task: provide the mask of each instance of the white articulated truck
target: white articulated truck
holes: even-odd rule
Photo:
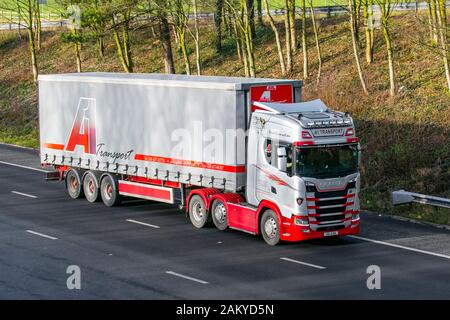
[[[181,205],[195,227],[202,228],[211,222],[220,230],[231,228],[262,236],[269,245],[276,245],[280,240],[292,241],[359,233],[359,201],[360,175],[358,170],[360,158],[359,145],[352,118],[348,114],[331,110],[320,100],[301,102],[301,81],[285,80],[150,74],[80,73],[39,76],[40,157],[42,165],[52,165],[57,170],[47,175],[49,179],[64,180],[71,198],[85,197],[90,202],[101,200],[108,206],[118,205],[123,196],[140,198]]]

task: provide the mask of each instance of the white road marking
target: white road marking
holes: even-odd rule
[[[196,282],[203,284],[209,284],[209,282],[198,279],[184,275],[171,271],[166,271],[166,274],[168,274],[182,278]]]
[[[159,229],[161,227],[159,226],[146,223],[131,219],[126,219],[127,222],[129,222],[145,226]]]
[[[443,258],[450,259],[450,256],[433,252],[428,251],[400,245],[386,242],[367,238],[358,236],[350,235],[347,236],[353,238],[364,241],[366,241],[382,245],[390,246],[393,247],[406,250],[420,253],[439,257]]]
[[[323,270],[327,268],[325,267],[308,263],[292,259],[284,257],[282,257],[279,259],[286,261],[295,263],[311,267]]]
[[[11,193],[27,197],[35,199],[39,197],[32,195],[16,191],[11,191]]]
[[[57,240],[57,238],[37,232],[30,230],[26,230],[26,232],[46,238],[53,240]]]
[[[45,173],[49,172],[49,171],[32,167],[25,166],[13,163],[6,162],[4,161],[0,161],[0,164],[9,165],[9,166],[13,166],[25,169],[32,170],[40,172],[44,172]]]

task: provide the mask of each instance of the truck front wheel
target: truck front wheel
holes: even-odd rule
[[[220,200],[217,200],[213,203],[211,212],[212,218],[214,224],[217,228],[218,229],[223,231],[224,230],[228,227],[227,218],[227,213],[225,204]]]
[[[189,217],[192,224],[197,228],[202,228],[206,226],[210,221],[210,217],[206,209],[206,206],[202,198],[198,195],[193,195],[189,202]]]
[[[71,198],[76,199],[81,198],[83,195],[82,183],[81,182],[80,173],[74,169],[70,169],[67,174],[65,180],[66,178],[66,185],[68,193]]]
[[[98,180],[94,173],[90,171],[88,171],[85,175],[83,181],[83,189],[85,196],[88,201],[92,203],[97,201],[100,199],[99,184]]]
[[[280,228],[276,214],[271,210],[266,210],[263,214],[260,224],[260,231],[266,243],[272,246],[276,245],[280,240]]]
[[[100,191],[101,197],[103,202],[106,206],[111,207],[118,205],[120,202],[120,196],[118,191],[118,187],[116,181],[111,175],[107,174],[102,178],[100,186]]]

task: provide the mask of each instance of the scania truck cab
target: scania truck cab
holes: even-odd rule
[[[352,118],[347,114],[330,110],[320,99],[307,102],[286,104],[255,102],[258,109],[252,114],[248,138],[247,177],[246,197],[248,205],[258,207],[264,202],[274,204],[272,211],[259,218],[260,231],[268,244],[275,244],[280,240],[294,241],[340,235],[355,234],[359,232],[359,205],[358,191],[360,187],[360,176],[358,170],[360,158],[358,139],[355,135],[355,130]]]

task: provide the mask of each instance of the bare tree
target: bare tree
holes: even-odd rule
[[[297,39],[295,21],[296,9],[295,0],[289,0],[289,20],[290,32],[291,46],[292,52],[296,52],[298,46]]]
[[[376,1],[381,13],[381,25],[382,31],[386,46],[387,51],[388,63],[389,76],[390,90],[390,96],[394,96],[396,93],[396,86],[394,66],[394,62],[392,42],[390,31],[390,27],[389,20],[391,16],[393,10],[394,4],[393,0],[374,0]]]
[[[363,3],[363,17],[365,25],[365,55],[367,64],[371,64],[373,62],[374,46],[374,25],[373,4],[373,0],[361,0]]]
[[[194,24],[194,33],[195,31],[194,37],[196,56],[196,61],[197,75],[201,75],[202,72],[201,67],[200,44],[199,28],[198,21],[198,12],[197,0],[192,0],[193,2]]]
[[[353,51],[356,65],[362,88],[364,94],[368,96],[368,91],[360,61],[359,55],[358,48],[357,38],[355,34],[356,32],[355,28],[354,19],[356,19],[356,15],[355,11],[354,0],[348,0],[348,8],[350,20],[349,22],[351,31]]]
[[[286,41],[285,39],[286,51],[286,67],[288,72],[291,72],[293,67],[292,64],[292,42],[291,38],[292,34],[291,35],[290,20],[290,6],[289,1],[291,0],[285,0],[285,20],[284,18],[285,26],[285,35]]]
[[[269,22],[274,34],[277,47],[277,49],[281,70],[282,74],[285,75],[286,73],[286,68],[282,46],[279,33],[277,27],[273,18],[270,12],[270,8],[269,5],[268,0],[264,0],[264,4],[267,18],[268,18]]]
[[[306,0],[302,0],[301,2],[302,18],[302,42],[303,62],[303,78],[306,79],[308,78],[308,56],[307,35],[307,29],[306,22],[307,24],[306,15]]]
[[[321,73],[322,65],[322,57],[321,50],[318,33],[318,30],[316,22],[312,0],[309,1],[309,2],[312,24],[315,37],[315,41],[318,58],[318,72],[317,77],[316,86],[318,86],[320,82]]]
[[[447,33],[447,27],[446,8],[446,4],[445,0],[436,0],[437,12],[437,18],[438,26],[437,24],[440,43],[439,42],[442,57],[443,61],[445,74],[447,82],[448,89],[450,92],[450,74],[448,56]],[[435,0],[430,0],[433,1]]]
[[[191,75],[191,67],[188,53],[186,43],[186,34],[188,19],[187,13],[190,9],[190,3],[185,2],[182,0],[173,0],[175,1],[171,4],[172,8],[172,15],[174,26],[175,32],[179,42],[179,47],[182,54],[185,66],[185,70],[187,75]]]

